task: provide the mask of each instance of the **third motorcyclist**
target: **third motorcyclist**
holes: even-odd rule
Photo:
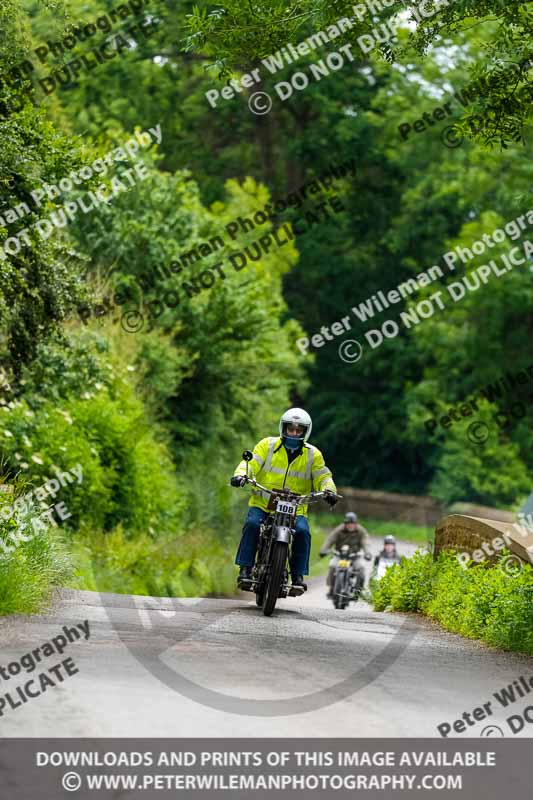
[[[368,531],[358,523],[357,513],[349,512],[345,514],[344,522],[330,532],[320,551],[320,556],[325,558],[332,549],[338,551],[344,545],[349,545],[351,553],[358,553],[363,549],[365,560],[371,560],[372,556],[370,551]],[[327,576],[328,598],[331,598],[335,579],[335,572],[340,558],[334,554],[330,562]],[[354,570],[360,583],[364,585],[364,570],[361,564],[354,564]]]
[[[384,539],[384,543],[383,550],[375,557],[374,564],[373,574],[377,579],[381,578],[389,567],[401,563],[401,559],[397,552],[396,545],[396,538],[392,535],[387,535]]]

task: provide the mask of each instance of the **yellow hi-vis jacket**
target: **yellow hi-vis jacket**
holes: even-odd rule
[[[304,495],[312,491],[324,491],[328,489],[336,493],[336,488],[330,469],[326,466],[321,450],[311,445],[305,444],[300,454],[289,464],[287,452],[280,437],[267,437],[258,442],[253,451],[253,460],[248,462],[249,474],[253,475],[259,483],[269,489],[288,488],[297,494]],[[267,511],[269,495],[259,489],[253,489],[249,504]],[[233,475],[237,476],[246,475],[246,463],[243,459],[238,465]],[[299,506],[298,514],[307,515],[308,506]]]

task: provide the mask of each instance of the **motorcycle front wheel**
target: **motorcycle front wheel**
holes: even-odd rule
[[[270,616],[274,610],[279,594],[282,583],[285,566],[287,558],[288,546],[286,542],[275,542],[273,546],[270,569],[266,584],[263,605],[263,612],[265,616]]]
[[[335,608],[343,610],[348,605],[349,601],[347,597],[346,597],[348,589],[348,575],[346,571],[338,572],[336,576],[334,588],[334,594]]]

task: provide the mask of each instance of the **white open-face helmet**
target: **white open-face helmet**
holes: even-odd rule
[[[281,437],[288,436],[286,431],[288,424],[296,424],[304,427],[304,432],[301,438],[303,442],[307,442],[311,433],[312,427],[312,421],[310,416],[305,410],[298,408],[291,408],[282,415],[279,425],[279,432]]]

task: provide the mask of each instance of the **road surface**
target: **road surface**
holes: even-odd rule
[[[0,619],[1,665],[20,660],[24,654],[61,634],[63,627],[89,621],[90,636],[68,644],[62,656],[47,657],[33,675],[64,658],[71,657],[79,672],[15,709],[5,708],[0,721],[0,736],[85,736],[260,737],[265,736],[436,737],[437,725],[454,720],[491,700],[497,706],[492,694],[516,679],[533,676],[533,658],[500,652],[444,631],[428,620],[414,615],[379,613],[363,602],[339,612],[325,599],[324,578],[314,578],[305,597],[280,601],[274,616],[266,619],[256,607],[252,594],[236,599],[159,599],[63,590],[48,613],[36,616],[9,617]],[[467,727],[462,736],[479,736],[490,725],[497,725],[510,737],[505,718],[527,706],[527,697],[508,709],[495,709],[491,717]],[[23,672],[16,680],[0,680],[2,694],[33,676]],[[520,735],[529,736],[533,726],[528,724]]]

